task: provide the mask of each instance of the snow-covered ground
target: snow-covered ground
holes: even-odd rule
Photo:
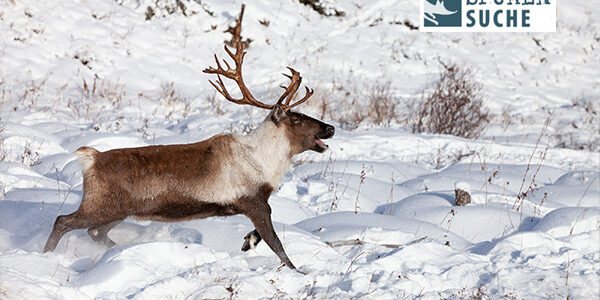
[[[239,13],[240,1],[182,1],[186,13],[155,9],[155,16],[145,21],[150,0],[56,1],[0,0],[0,257],[0,299],[236,298],[401,299],[423,298],[596,299],[600,297],[600,78],[600,7],[593,1],[576,0],[558,2],[558,33],[525,34],[430,34],[411,30],[407,24],[418,26],[418,1],[326,1],[326,7],[346,13],[343,17],[325,17],[294,0],[247,2],[242,36],[252,39],[244,66],[245,78],[254,95],[267,102],[278,97],[286,65],[293,66],[317,92],[301,110],[337,126],[328,153],[302,153],[270,199],[276,228],[290,258],[307,276],[282,267],[265,242],[249,252],[240,252],[244,235],[254,227],[243,215],[174,223],[144,222],[128,219],[108,234],[119,244],[110,250],[93,242],[83,229],[66,234],[53,253],[40,253],[57,215],[72,213],[81,201],[81,172],[71,153],[84,144],[101,150],[148,145],[196,142],[223,131],[242,134],[255,127],[267,113],[262,110],[234,105],[217,96],[202,70],[213,63],[213,52],[223,56],[222,44],[230,35],[223,32]],[[452,136],[411,133],[403,109],[437,78],[441,61],[470,67],[485,91],[484,103],[493,116],[480,139],[470,140]],[[368,107],[369,93],[388,81],[400,117],[381,127],[368,118],[352,125],[345,121]],[[453,206],[455,184],[471,189],[472,203],[462,207]],[[356,240],[362,244],[331,247],[328,242]]]

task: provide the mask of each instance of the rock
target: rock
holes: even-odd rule
[[[471,196],[467,191],[460,189],[456,188],[458,189],[455,189],[455,204],[458,206],[464,206],[470,203],[471,203]]]

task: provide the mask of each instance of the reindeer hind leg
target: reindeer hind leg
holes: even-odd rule
[[[115,246],[117,244],[107,236],[108,232],[122,221],[124,219],[120,219],[98,226],[92,227],[88,229],[88,233],[93,240],[110,248]]]
[[[79,210],[69,215],[62,215],[57,217],[54,224],[53,229],[45,246],[43,252],[53,251],[56,247],[62,237],[68,232],[72,230],[86,228],[97,225],[94,219],[88,217],[82,213]]]

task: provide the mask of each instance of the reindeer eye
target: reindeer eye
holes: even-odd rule
[[[301,122],[301,120],[296,118],[292,118],[291,120],[291,124],[294,125],[299,125]]]

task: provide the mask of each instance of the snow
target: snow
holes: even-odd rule
[[[252,39],[244,67],[245,79],[255,96],[267,102],[278,97],[286,65],[296,68],[316,93],[300,110],[336,126],[328,152],[300,154],[270,200],[275,228],[292,262],[307,275],[283,267],[264,241],[248,252],[240,251],[244,236],[255,227],[243,216],[165,223],[127,219],[108,234],[118,245],[110,250],[93,242],[84,229],[66,233],[54,252],[41,254],[56,216],[76,211],[83,193],[80,167],[71,153],[83,145],[103,151],[116,148],[196,142],[222,132],[244,133],[255,128],[267,112],[230,104],[214,93],[202,69],[214,63],[213,52],[223,57],[222,43],[230,37],[223,32],[239,12],[240,1],[182,1],[188,8],[185,14],[158,9],[152,20],[145,20],[146,9],[156,1],[4,1],[0,7],[0,208],[0,298],[15,299],[305,298],[454,299],[474,297],[540,299],[554,298],[591,299],[600,298],[600,100],[600,45],[598,40],[600,9],[593,1],[576,0],[558,3],[558,33],[480,34],[419,33],[402,24],[406,21],[419,26],[417,1],[323,1],[327,12],[344,11],[344,17],[325,17],[294,0],[247,2],[242,36]],[[390,81],[391,93],[404,103],[412,101],[437,78],[441,60],[473,68],[485,91],[484,104],[492,112],[492,120],[478,140],[435,134],[413,134],[402,118],[382,127],[367,119],[354,127],[344,122],[354,112],[368,109],[368,95],[375,84]],[[454,189],[459,187],[472,195],[470,205],[454,207]],[[358,240],[359,244],[334,247],[331,242]],[[551,112],[551,120],[544,135],[545,121]]]

